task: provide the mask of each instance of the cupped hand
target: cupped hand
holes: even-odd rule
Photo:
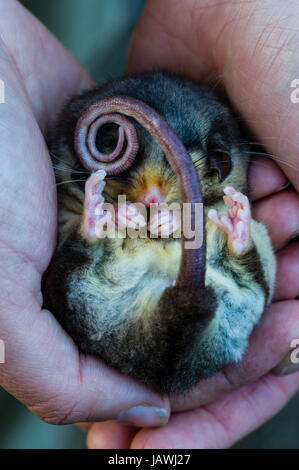
[[[168,400],[155,394],[140,384],[113,371],[94,358],[80,354],[74,343],[56,321],[51,313],[42,309],[41,278],[52,256],[56,239],[56,193],[55,182],[51,161],[44,138],[65,100],[70,96],[94,85],[87,73],[50,33],[15,0],[2,0],[0,6],[0,79],[5,83],[5,103],[0,104],[0,152],[1,156],[0,233],[1,260],[0,267],[0,338],[5,344],[5,363],[0,365],[0,385],[25,404],[39,417],[49,423],[62,424],[84,421],[95,421],[116,418],[142,426],[160,425],[166,423],[168,416]]]
[[[186,396],[171,396],[172,417],[164,428],[139,430],[113,421],[94,424],[88,433],[88,446],[94,448],[221,448],[230,446],[243,436],[263,423],[279,410],[299,388],[299,373],[287,374],[298,371],[298,365],[292,364],[290,356],[292,340],[299,338],[299,301],[295,300],[299,293],[299,243],[293,240],[299,232],[299,198],[297,192],[299,188],[299,105],[291,102],[291,82],[298,77],[299,7],[296,2],[283,0],[261,2],[256,0],[227,1],[217,0],[149,0],[132,40],[128,69],[129,73],[153,69],[164,69],[179,72],[199,82],[217,79],[228,95],[233,105],[273,159],[257,156],[251,169],[250,183],[254,205],[254,217],[267,225],[277,255],[278,269],[274,301],[253,333],[248,350],[241,363],[228,367],[213,377],[202,382]],[[285,188],[289,181],[293,186]]]

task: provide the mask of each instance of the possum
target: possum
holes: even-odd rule
[[[248,159],[234,113],[209,89],[178,76],[164,72],[148,72],[142,74],[116,79],[72,99],[62,111],[49,144],[55,162],[58,194],[58,244],[43,284],[44,304],[56,317],[83,353],[95,355],[117,370],[138,380],[160,393],[186,393],[202,379],[209,377],[227,365],[238,362],[246,350],[251,332],[271,300],[274,288],[276,264],[266,227],[252,219],[247,185]],[[186,205],[191,232],[186,235],[182,221]],[[176,212],[168,208],[173,204],[177,206]],[[200,243],[195,235],[200,233]]]

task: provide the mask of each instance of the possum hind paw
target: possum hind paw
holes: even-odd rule
[[[170,235],[180,229],[181,221],[180,214],[173,211],[171,211],[166,208],[161,209],[157,208],[157,210],[151,217],[148,225],[148,229],[152,237],[157,237],[168,238]]]
[[[105,171],[99,170],[91,175],[86,182],[85,189],[85,194],[83,218],[81,229],[81,233],[84,239],[92,243],[102,236],[104,227],[112,225],[112,214],[108,211],[104,210],[104,198],[102,194],[106,184],[104,180],[106,175]]]
[[[250,205],[247,197],[233,188],[228,186],[224,190],[225,195],[223,198],[228,210],[228,216],[224,215],[218,215],[217,211],[213,209],[209,211],[208,216],[217,226],[227,234],[228,238],[228,247],[234,254],[239,255],[248,250],[250,243],[250,224],[251,216]]]
[[[121,203],[116,206],[115,217],[116,224],[118,228],[123,229],[129,228],[136,229],[143,227],[145,227],[146,223],[145,218],[134,204],[130,202]]]

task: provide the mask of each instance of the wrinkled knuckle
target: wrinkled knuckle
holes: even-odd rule
[[[71,424],[75,422],[80,421],[79,414],[76,418],[76,413],[77,403],[71,403],[66,406],[64,402],[59,404],[59,400],[50,400],[50,401],[37,404],[29,408],[38,418],[48,424],[55,425],[60,425]]]

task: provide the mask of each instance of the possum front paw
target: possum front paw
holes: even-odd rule
[[[85,189],[85,194],[83,218],[80,230],[84,239],[92,243],[102,236],[103,231],[105,227],[113,225],[112,216],[111,212],[104,210],[104,198],[102,194],[106,184],[104,180],[106,176],[105,171],[99,170],[91,175],[86,182]]]
[[[208,213],[208,217],[222,230],[227,233],[228,239],[228,247],[234,254],[239,255],[248,250],[250,243],[250,224],[251,216],[250,205],[247,197],[233,188],[228,186],[224,190],[225,195],[223,198],[228,210],[228,216],[224,215],[219,215],[215,209],[211,209]]]

